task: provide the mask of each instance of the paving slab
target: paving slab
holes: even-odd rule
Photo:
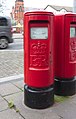
[[[25,106],[24,107],[22,103],[20,108],[22,109],[20,111],[23,116],[27,119],[61,119],[57,114],[53,112],[51,108],[41,110],[31,109]]]
[[[76,95],[75,95],[71,97],[70,103],[72,103],[76,105]]]
[[[19,113],[16,113],[15,110],[11,109],[10,109],[0,112],[0,119],[23,119],[20,114],[19,116]]]
[[[9,101],[12,100],[13,100],[14,104],[19,111],[22,116],[26,119],[60,119],[60,118],[57,114],[52,111],[52,107],[51,107],[47,109],[39,110],[28,108],[28,107],[24,105],[23,97],[24,99],[23,95],[25,94],[22,92],[23,93],[19,93],[8,96],[5,97],[5,99]]]
[[[23,86],[23,80],[20,81],[10,82],[3,84],[0,85],[0,110],[1,110],[0,113],[0,118],[3,119],[76,119],[76,95],[70,97],[66,100],[62,102],[55,102],[55,104],[51,107],[46,109],[40,110],[28,108],[28,107],[24,105],[24,92],[19,89],[20,88],[24,87]],[[13,111],[14,110],[12,113],[12,109],[8,109],[9,107],[8,108],[8,103],[6,102],[11,102],[9,101],[13,102],[13,103],[15,106],[18,111],[19,109],[19,113],[16,113],[16,109],[15,111],[13,107]],[[4,118],[4,114],[6,114],[7,112],[9,116],[5,117]],[[1,108],[2,106],[3,108],[2,110]],[[2,97],[3,95],[3,99]],[[11,116],[10,114],[11,112]],[[12,116],[13,115],[15,116]]]
[[[22,103],[24,97],[23,96],[24,93],[22,92],[17,92],[19,93],[15,93],[11,95],[8,95],[4,97],[8,102],[11,101],[15,104],[14,105],[18,106],[20,103]],[[22,102],[20,102],[20,101],[21,101]]]
[[[18,92],[21,90],[12,84],[10,83],[3,83],[5,84],[1,84],[0,87],[0,95],[3,96],[7,95]]]
[[[76,119],[76,104],[73,103],[71,99],[68,100],[64,102],[54,106],[53,109],[54,112],[58,115],[62,117],[62,119]]]
[[[9,77],[9,76],[13,76],[21,74],[23,74],[23,69],[24,71],[23,64],[23,59],[24,61],[23,56],[23,51],[12,51],[10,50],[5,52],[5,51],[0,50],[0,78]]]
[[[13,84],[22,89],[24,86],[24,82],[22,78],[21,80],[17,80],[10,82]]]
[[[0,95],[0,102],[4,101],[3,100],[3,99]]]
[[[7,109],[8,108],[8,104],[0,95],[0,112]]]

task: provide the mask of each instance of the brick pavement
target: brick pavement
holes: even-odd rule
[[[23,74],[23,51],[0,51],[0,78],[11,76],[22,74]]]

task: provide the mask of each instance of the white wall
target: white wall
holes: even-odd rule
[[[76,0],[73,0],[73,12],[76,13]]]

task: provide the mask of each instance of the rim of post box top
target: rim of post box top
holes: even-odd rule
[[[25,12],[25,15],[49,15],[53,16],[55,15],[51,12],[43,11],[29,11]]]

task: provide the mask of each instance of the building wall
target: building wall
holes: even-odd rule
[[[15,1],[15,7],[14,14],[14,18],[18,23],[22,23],[23,19],[24,11],[24,2],[19,1]]]
[[[76,0],[73,0],[73,12],[76,13]]]

